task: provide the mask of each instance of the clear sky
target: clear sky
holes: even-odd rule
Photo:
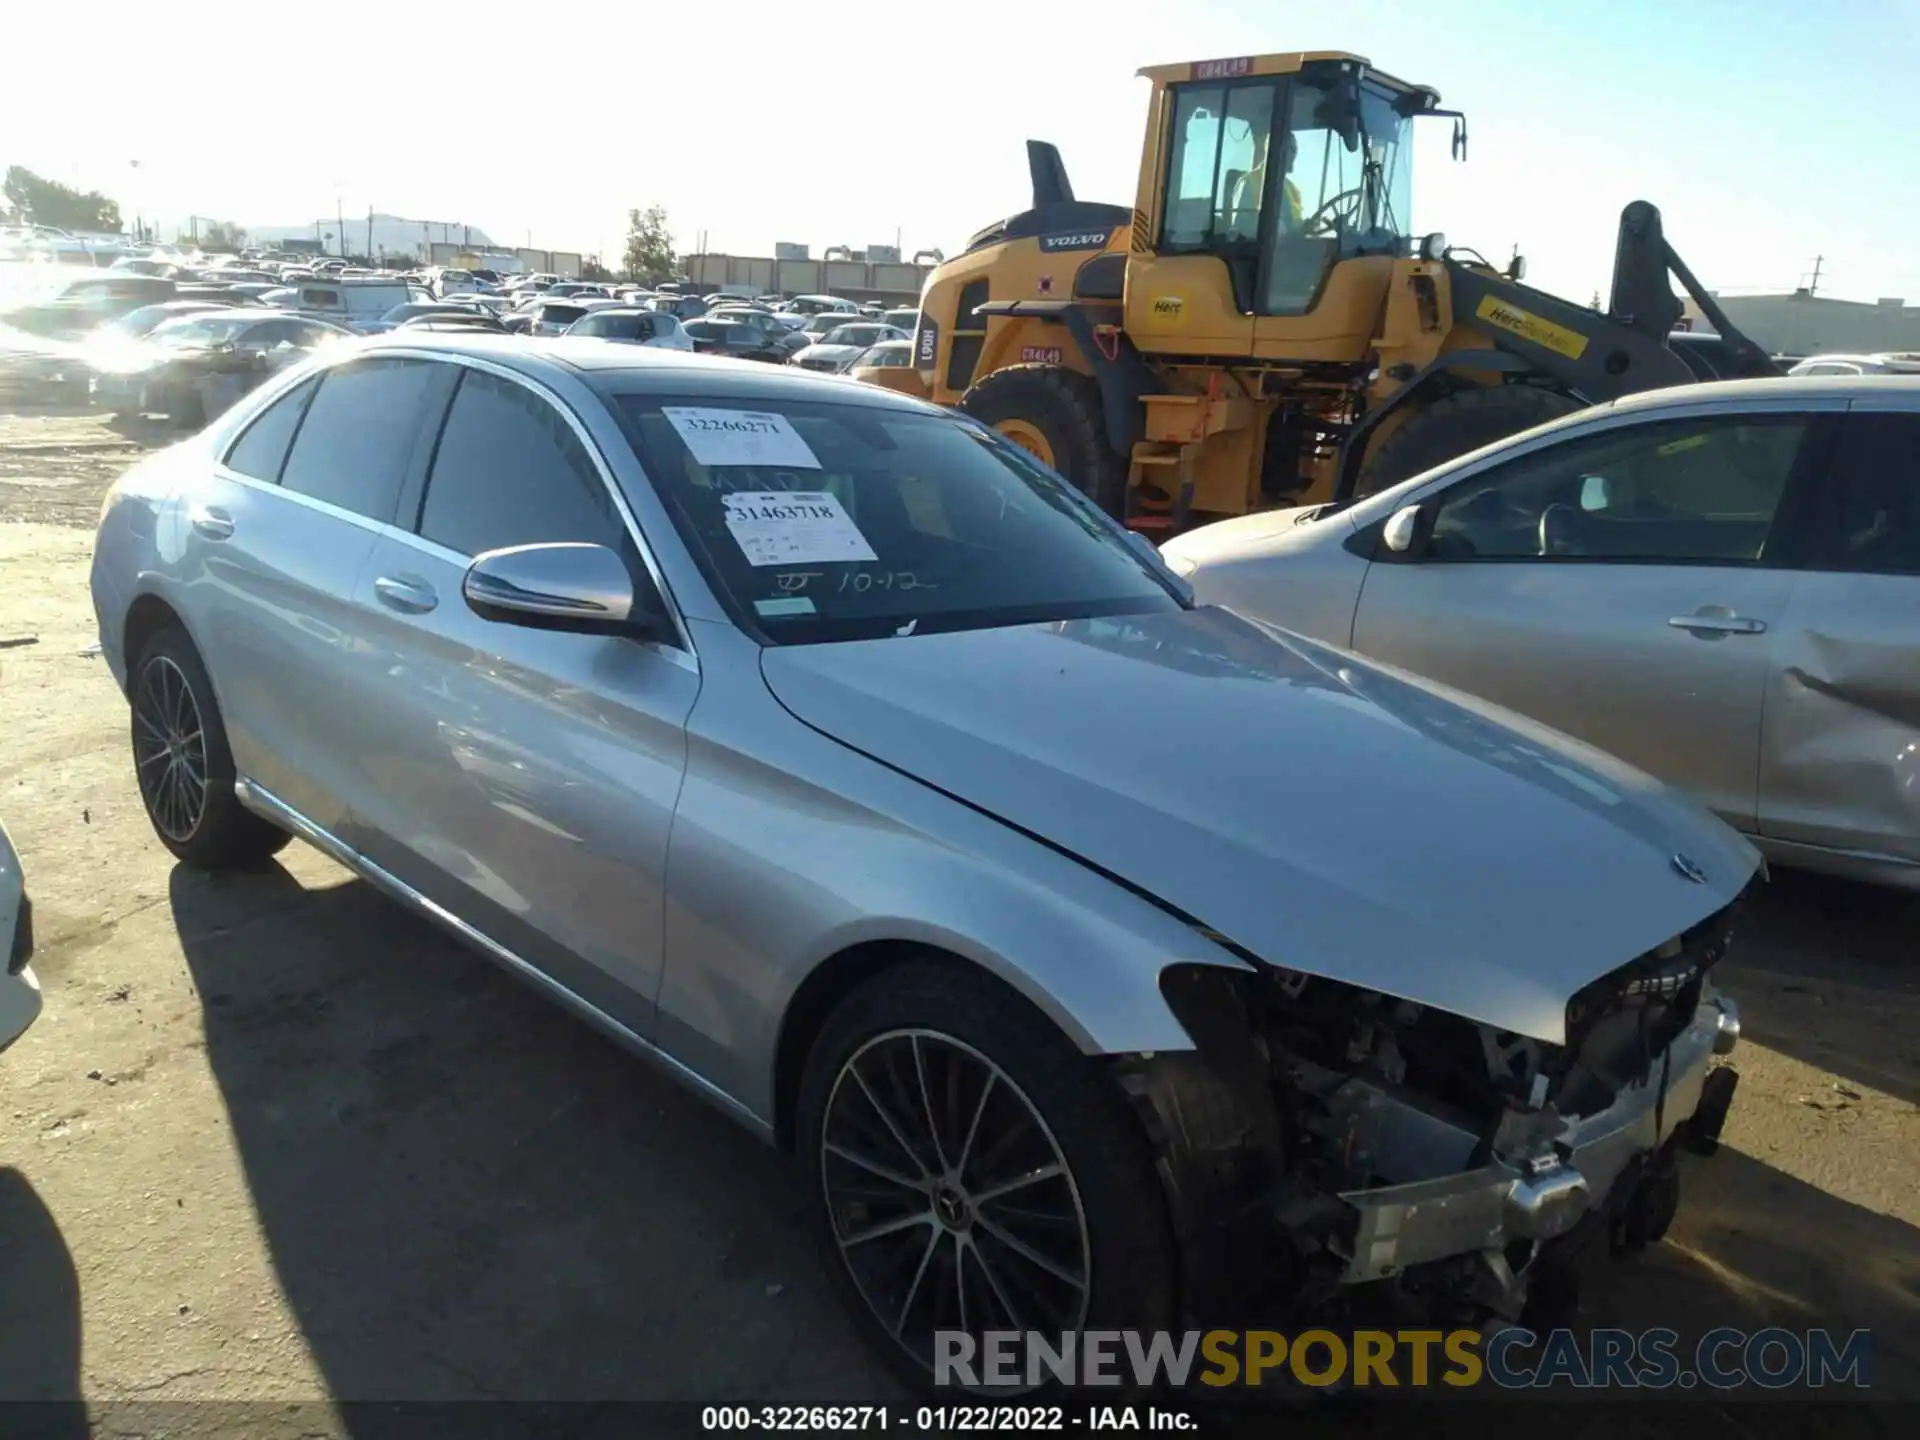
[[[1449,160],[1446,122],[1429,121],[1416,160],[1413,222],[1503,262],[1516,241],[1530,260],[1530,282],[1582,299],[1607,287],[1618,210],[1637,196],[1662,206],[1670,239],[1712,288],[1789,289],[1824,255],[1823,294],[1920,299],[1920,0],[1467,0],[1291,5],[1269,0],[963,0],[963,4],[716,0],[575,0],[554,8],[470,2],[396,7],[388,19],[350,18],[350,7],[89,2],[0,4],[0,159],[116,195],[126,213],[196,214],[257,224],[298,224],[343,208],[473,224],[504,241],[617,254],[627,207],[666,204],[680,246],[765,255],[776,239],[829,244],[959,248],[968,233],[1026,203],[1025,138],[1056,141],[1082,198],[1132,201],[1147,85],[1132,74],[1141,64],[1303,49],[1350,49],[1392,74],[1432,86],[1471,116],[1469,162]]]

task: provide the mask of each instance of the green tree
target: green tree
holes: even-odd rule
[[[237,252],[245,246],[247,231],[233,222],[223,221],[210,221],[201,229],[200,244],[204,250],[213,251]]]
[[[8,168],[0,190],[10,207],[25,221],[70,230],[118,233],[123,228],[118,203],[97,192],[82,192],[16,165]]]
[[[587,256],[582,263],[580,278],[584,281],[597,283],[611,281],[616,277],[599,260],[597,256]]]
[[[674,275],[676,262],[665,206],[655,204],[645,210],[629,209],[629,226],[623,260],[625,278],[636,283],[654,283]]]

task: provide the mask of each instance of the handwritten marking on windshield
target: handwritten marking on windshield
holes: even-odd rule
[[[869,572],[851,572],[842,574],[837,588],[839,592],[865,593],[873,588],[908,590],[938,588],[937,584],[920,580],[914,572],[907,571],[873,573]]]

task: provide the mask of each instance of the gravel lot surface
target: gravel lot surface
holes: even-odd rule
[[[0,806],[34,893],[46,1014],[0,1062],[0,1400],[691,1399],[729,1401],[872,1398],[891,1393],[840,1315],[804,1236],[799,1205],[778,1159],[622,1052],[303,846],[264,874],[212,879],[176,867],[149,831],[130,775],[125,706],[102,662],[81,653],[95,636],[86,586],[92,526],[113,475],[168,432],[120,432],[88,414],[0,415],[0,638],[37,642],[0,650]],[[1920,1394],[1920,898],[1784,874],[1764,894],[1724,974],[1744,1010],[1743,1081],[1721,1155],[1685,1163],[1681,1219],[1664,1245],[1588,1287],[1587,1319],[1622,1326],[1872,1329],[1875,1391]]]

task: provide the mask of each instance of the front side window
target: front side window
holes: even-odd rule
[[[417,529],[422,537],[468,556],[507,546],[556,542],[585,542],[622,548],[623,529],[607,490],[583,444],[555,407],[522,385],[484,371],[467,370],[456,392],[433,460]]]
[[[281,477],[283,488],[389,524],[423,419],[424,401],[436,368],[432,362],[397,357],[360,360],[327,371],[299,429]]]
[[[1650,423],[1571,440],[1460,483],[1439,502],[1428,553],[1433,559],[1458,561],[1531,559],[1731,564],[1764,564],[1774,541],[1774,521],[1810,425],[1807,417],[1743,415]]]
[[[718,406],[694,397],[615,394],[616,413],[682,537],[716,590],[745,627],[774,643],[816,643],[1177,609],[1181,605],[1152,566],[1095,507],[1058,476],[994,435],[970,423],[855,404],[783,401],[775,411]]]

